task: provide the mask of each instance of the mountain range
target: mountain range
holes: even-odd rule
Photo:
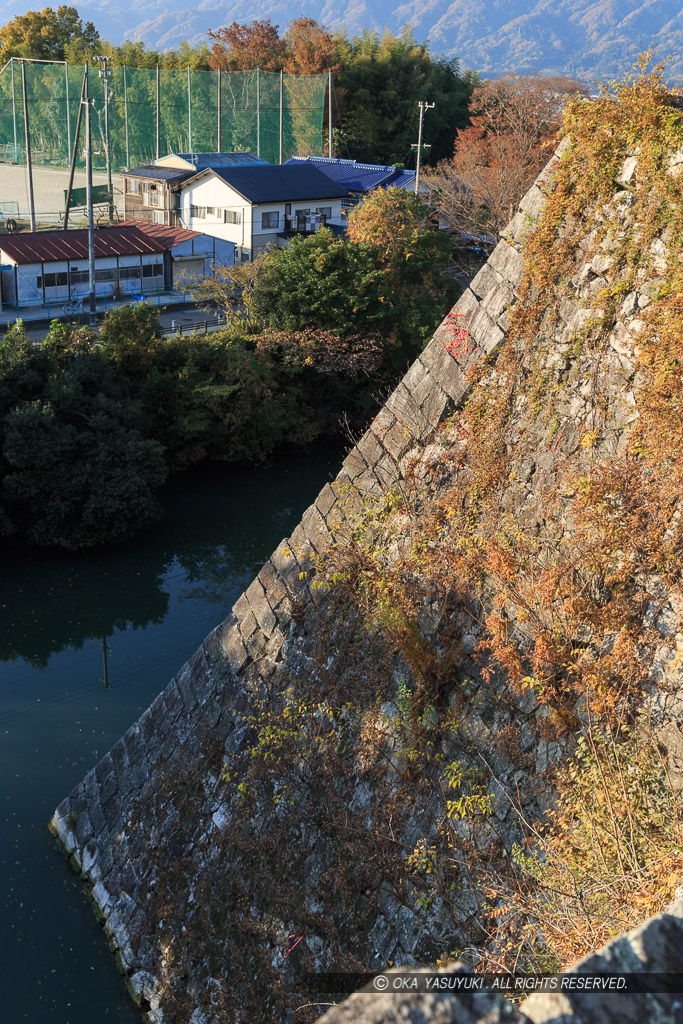
[[[657,60],[672,56],[667,66],[667,78],[683,77],[683,23],[680,4],[669,0],[403,0],[327,0],[301,7],[288,0],[231,0],[227,3],[201,0],[189,11],[182,0],[130,0],[126,5],[108,0],[75,0],[82,18],[92,20],[102,36],[117,44],[125,39],[143,40],[149,48],[169,49],[186,39],[193,44],[205,38],[208,29],[235,22],[267,17],[282,28],[293,18],[305,14],[334,30],[355,34],[365,29],[398,31],[404,25],[410,26],[419,41],[429,40],[433,54],[459,58],[461,65],[490,76],[510,71],[566,73],[588,79],[622,75],[651,43]],[[0,0],[0,24],[26,9],[18,0]]]

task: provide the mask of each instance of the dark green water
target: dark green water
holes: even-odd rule
[[[140,1017],[130,1001],[78,880],[70,873],[46,826],[53,809],[148,705],[225,614],[282,537],[288,534],[341,460],[338,451],[310,456],[281,458],[267,471],[216,466],[189,473],[169,485],[165,497],[166,518],[153,534],[122,547],[79,557],[2,550],[0,554],[0,1024],[107,1024],[139,1024]],[[107,649],[106,686],[103,647]]]

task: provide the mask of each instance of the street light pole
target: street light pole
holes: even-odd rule
[[[104,80],[104,103],[105,125],[106,168],[107,176],[107,183],[109,198],[109,202],[108,207],[110,224],[114,219],[113,188],[111,166],[111,154],[108,111],[109,109],[109,90],[108,85],[111,72],[110,68],[111,56],[107,55],[94,56],[95,60],[103,65],[99,70],[99,77]]]
[[[424,114],[426,110],[435,108],[435,104],[424,101],[419,101],[418,104],[420,109],[419,120],[419,128],[417,148],[416,173],[415,186],[415,194],[417,195],[419,191],[419,183],[421,163],[421,154],[423,146],[422,141]]]

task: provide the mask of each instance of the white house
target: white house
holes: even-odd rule
[[[349,199],[349,193],[315,167],[307,164],[300,165],[254,166],[203,169],[182,185],[180,218],[183,226],[222,238],[235,244],[235,261],[249,261],[271,244],[282,246],[295,234],[313,232],[326,225],[343,229],[342,200]]]

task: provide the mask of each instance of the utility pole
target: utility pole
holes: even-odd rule
[[[333,83],[332,70],[330,69],[328,73],[328,155],[331,159],[333,155],[333,112],[332,93]]]
[[[420,100],[418,104],[420,109],[419,120],[419,130],[417,148],[416,173],[415,186],[415,194],[417,195],[419,191],[419,182],[421,162],[421,156],[423,145],[422,141],[423,127],[424,111],[435,108],[435,104]],[[431,148],[431,146],[424,146],[424,148]]]
[[[111,168],[111,153],[109,127],[109,78],[111,73],[110,68],[111,56],[105,55],[99,55],[93,59],[103,65],[99,70],[99,77],[104,80],[104,97],[105,131],[106,165],[108,193],[109,193],[109,220],[111,224],[114,219],[113,186]]]
[[[217,71],[217,152],[222,152],[222,73],[220,65]]]
[[[160,160],[160,139],[161,135],[160,128],[160,68],[158,64],[156,67],[156,151],[156,159]]]
[[[27,98],[27,94],[25,61],[21,60],[22,76],[22,84],[24,115],[26,162],[28,178],[30,226],[32,232],[36,232],[36,224],[31,155],[29,116]]]
[[[279,163],[283,164],[284,148],[284,111],[283,107],[284,97],[284,87],[283,70],[280,71],[279,92],[279,99],[280,103],[279,108]]]
[[[89,301],[90,321],[91,327],[96,324],[95,264],[94,249],[94,224],[92,178],[92,147],[91,110],[89,92],[89,68],[86,62],[85,69],[86,140],[86,196],[88,220],[88,259],[89,281]]]
[[[260,157],[260,143],[261,139],[260,116],[261,111],[260,94],[260,68],[256,68],[256,73],[257,77],[256,81],[257,97],[257,157]]]
[[[192,118],[191,95],[191,70],[188,65],[187,72],[187,88],[188,110],[188,130],[189,150],[191,157],[193,153],[192,132]]]

